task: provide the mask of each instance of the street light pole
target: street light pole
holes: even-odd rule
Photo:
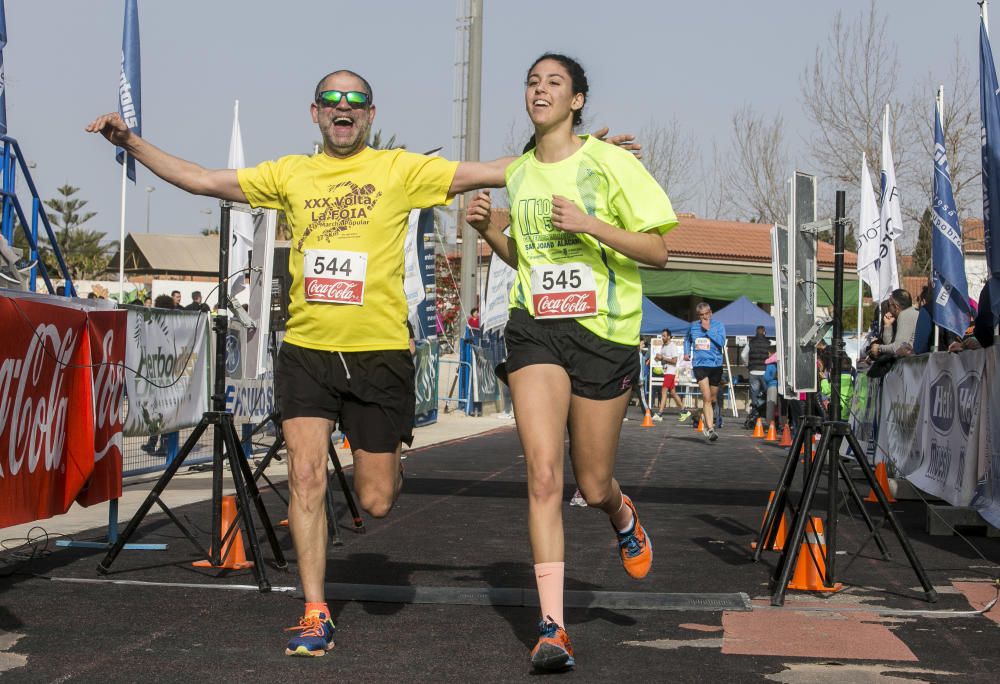
[[[483,23],[483,0],[470,0],[466,117],[464,161],[478,161],[480,153],[480,121]],[[478,266],[478,232],[464,223],[464,218],[460,213],[458,219],[462,237],[460,277],[460,291],[461,311],[459,331],[462,337],[465,333],[466,318],[476,303],[477,290],[476,285]],[[468,193],[465,207],[475,194]]]
[[[151,195],[155,190],[155,186],[146,186],[145,190],[147,199],[146,202],[146,233],[148,234],[150,231],[150,217]]]

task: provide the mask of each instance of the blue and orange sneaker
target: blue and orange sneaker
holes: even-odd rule
[[[619,554],[626,572],[635,579],[643,579],[648,573],[652,564],[653,557],[651,540],[640,523],[638,515],[634,505],[629,497],[622,494],[624,504],[631,509],[633,516],[633,523],[630,529],[624,533],[616,531],[618,540]]]
[[[296,631],[300,633],[290,639],[286,647],[285,654],[289,656],[323,656],[328,651],[334,648],[334,636],[336,629],[332,619],[322,612],[311,612],[300,619],[298,626],[286,629],[286,631]]]
[[[540,671],[561,671],[575,666],[575,660],[573,656],[573,649],[568,636],[564,628],[553,621],[549,615],[539,621],[539,640],[529,656],[534,669]]]

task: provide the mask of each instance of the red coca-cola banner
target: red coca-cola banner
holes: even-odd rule
[[[94,441],[94,472],[76,499],[81,505],[86,506],[121,497],[122,486],[122,444],[125,343],[128,313],[124,310],[102,310],[88,312],[88,328],[93,369]]]
[[[94,470],[94,419],[91,345],[86,312],[23,298],[13,299],[0,296],[0,321],[4,321],[4,333],[0,338],[0,528],[64,513],[75,499]]]

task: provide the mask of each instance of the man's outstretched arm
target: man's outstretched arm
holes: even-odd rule
[[[126,150],[127,153],[161,179],[189,193],[244,203],[248,201],[238,182],[236,169],[208,169],[166,153],[130,131],[118,113],[111,113],[99,117],[87,126],[85,130],[92,133],[100,133],[111,143]]]

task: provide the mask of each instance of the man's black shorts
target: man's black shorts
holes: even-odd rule
[[[411,445],[415,405],[414,364],[409,351],[330,352],[299,347],[285,342],[281,346],[275,370],[276,404],[283,420],[301,417],[319,417],[338,422],[354,448],[376,453],[394,452],[401,442]]]
[[[523,309],[514,308],[506,326],[504,338],[507,348],[507,359],[497,370],[499,377],[506,382],[508,374],[530,365],[541,364],[555,364],[563,367],[570,377],[572,394],[590,399],[601,400],[613,399],[630,390],[639,382],[640,363],[637,347],[618,344],[604,339],[585,328],[573,319],[537,320]]]
[[[693,367],[693,373],[696,380],[699,381],[705,378],[708,378],[710,386],[717,387],[721,385],[722,375],[722,366],[717,367]]]

